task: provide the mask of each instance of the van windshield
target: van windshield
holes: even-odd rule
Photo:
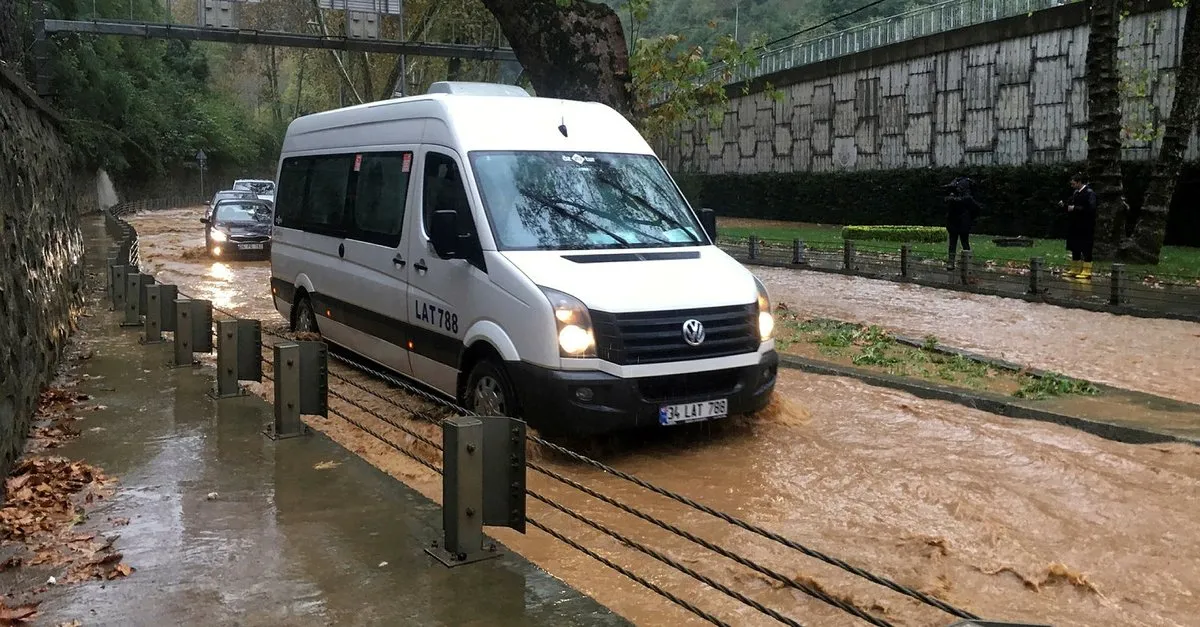
[[[470,158],[488,217],[500,250],[571,250],[609,248],[695,246],[709,243],[700,226],[657,158],[653,156],[603,153],[527,152],[489,152],[472,152]]]

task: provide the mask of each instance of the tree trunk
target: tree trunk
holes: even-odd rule
[[[625,114],[632,112],[632,94],[628,51],[620,18],[609,5],[587,0],[570,0],[566,7],[553,0],[482,0],[484,5],[495,17],[539,96],[601,102]]]
[[[1097,208],[1094,255],[1097,260],[1111,260],[1124,234],[1123,222],[1125,210],[1120,162],[1122,145],[1120,138],[1122,122],[1117,64],[1119,29],[1117,0],[1096,0],[1092,5],[1087,54],[1087,74],[1089,114],[1087,138],[1090,182],[1097,195]]]
[[[1200,64],[1194,61],[1200,58],[1200,26],[1196,23],[1200,16],[1195,8],[1198,0],[1191,0],[1186,11],[1185,26],[1181,48],[1181,59],[1187,60],[1178,67],[1175,91],[1159,155],[1143,205],[1131,237],[1123,242],[1120,252],[1121,259],[1134,263],[1158,264],[1165,236],[1169,210],[1192,130],[1200,113]]]

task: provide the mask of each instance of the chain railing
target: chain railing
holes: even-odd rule
[[[1083,280],[1064,274],[1063,269],[1049,266],[1045,258],[1015,252],[1002,256],[977,257],[967,251],[959,251],[952,268],[948,264],[947,253],[931,257],[908,245],[842,240],[817,241],[766,239],[752,235],[744,238],[720,238],[720,247],[740,261],[749,264],[856,275],[871,278],[913,283],[933,287],[1045,302],[1056,305],[1140,316],[1200,321],[1200,277],[1157,273],[1120,264],[1098,264],[1090,278]]]
[[[1064,5],[1079,0],[949,0],[855,26],[834,33],[801,39],[805,35],[799,35],[791,42],[777,42],[757,55],[757,64],[744,64],[734,72],[735,83],[793,68],[892,44]],[[724,70],[723,64],[710,69],[707,80],[716,80]]]

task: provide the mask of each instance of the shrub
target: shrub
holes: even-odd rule
[[[1034,238],[1064,238],[1066,231],[1066,214],[1056,203],[1069,197],[1069,176],[1085,169],[1083,164],[1062,163],[1015,166],[965,166],[950,168],[920,168],[842,172],[768,172],[753,174],[717,174],[673,173],[693,206],[713,208],[719,216],[767,219],[826,224],[899,224],[944,226],[946,217],[942,186],[958,175],[969,176],[975,181],[974,194],[983,206],[972,232],[1000,236],[1024,236]],[[1200,246],[1200,212],[1193,210],[1196,196],[1200,196],[1200,163],[1188,162],[1181,172],[1168,220],[1167,244]],[[1154,164],[1147,162],[1126,162],[1122,164],[1126,195],[1135,213],[1139,208]]]
[[[942,227],[912,226],[897,226],[881,225],[879,226],[845,226],[842,231],[842,238],[848,240],[865,241],[869,240],[908,243],[939,243],[948,241],[948,232],[946,228]]]

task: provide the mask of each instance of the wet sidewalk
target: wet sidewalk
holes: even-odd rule
[[[86,625],[356,625],[379,624],[464,625],[624,625],[626,621],[507,550],[498,558],[448,570],[422,550],[441,537],[441,508],[320,434],[275,442],[260,433],[271,417],[271,408],[255,396],[215,401],[206,396],[214,384],[212,367],[169,369],[170,344],[143,346],[136,341],[140,330],[119,328],[119,317],[93,302],[91,318],[84,318],[78,339],[94,356],[80,363],[78,391],[102,406],[78,423],[83,435],[53,452],[72,458],[81,458],[119,479],[115,495],[91,511],[81,530],[118,518],[128,519],[115,546],[136,572],[120,580],[50,587],[39,610],[45,625],[79,620]],[[96,228],[89,231],[93,251],[99,251]],[[99,278],[104,270],[91,259],[90,271]]]

